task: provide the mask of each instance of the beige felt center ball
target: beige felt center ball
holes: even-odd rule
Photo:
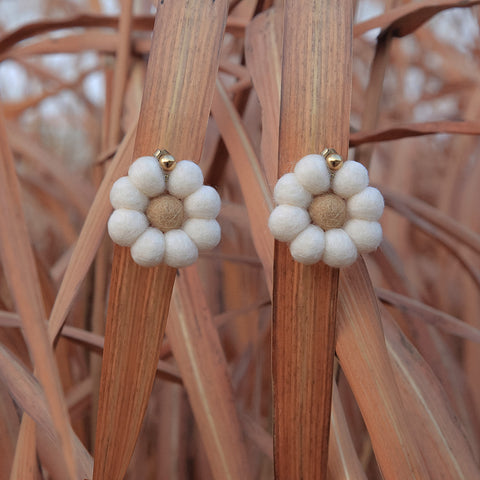
[[[316,196],[311,203],[309,208],[309,212],[312,222],[324,230],[328,230],[336,228],[341,228],[345,222],[346,218],[346,203],[342,198],[332,193],[328,193],[322,195]]]
[[[146,215],[152,226],[163,232],[166,232],[175,229],[181,228],[184,220],[184,210],[182,201],[168,194],[163,194],[151,200],[146,211]]]

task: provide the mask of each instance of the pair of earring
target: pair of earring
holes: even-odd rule
[[[345,161],[332,149],[326,149],[320,154],[310,154],[298,161],[293,172],[282,175],[274,188],[274,198],[277,205],[270,215],[268,225],[272,234],[277,240],[289,243],[290,252],[296,261],[309,265],[322,261],[333,267],[344,267],[352,264],[359,254],[375,250],[381,242],[382,230],[378,221],[384,209],[383,197],[377,189],[369,186],[368,172],[364,166],[354,161]],[[199,251],[211,249],[218,245],[221,235],[220,227],[216,219],[221,207],[220,197],[214,188],[203,185],[203,174],[198,165],[188,160],[177,161],[165,150],[157,150],[153,155],[138,158],[130,167],[128,175],[117,180],[112,187],[110,198],[114,210],[108,222],[108,230],[111,238],[117,244],[130,247],[133,260],[141,266],[149,267],[164,263],[175,268],[185,267],[195,262]]]

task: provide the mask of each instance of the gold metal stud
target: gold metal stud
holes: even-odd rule
[[[339,170],[342,166],[344,162],[342,157],[332,148],[325,148],[321,153],[321,154],[325,159],[327,163],[328,168],[333,171],[335,171]]]
[[[158,149],[154,152],[153,156],[157,158],[160,164],[160,165],[165,172],[170,172],[175,168],[176,164],[177,163],[175,159],[167,150],[162,150]]]

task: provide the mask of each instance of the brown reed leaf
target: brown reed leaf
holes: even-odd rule
[[[109,200],[109,194],[114,181],[127,172],[133,150],[133,142],[136,125],[133,125],[124,138],[108,170],[96,195],[81,231],[61,283],[49,320],[49,333],[51,338],[55,338],[62,327],[67,315],[83,281],[92,263],[105,231],[105,226],[112,209]]]
[[[350,136],[350,146],[354,147],[372,142],[382,142],[395,140],[412,137],[442,133],[473,135],[480,135],[480,123],[473,121],[452,121],[442,120],[444,121],[425,122],[421,123],[400,125],[383,128],[372,131],[363,131],[353,132]]]
[[[478,477],[478,467],[467,440],[457,418],[453,412],[439,381],[419,354],[402,333],[389,316],[381,314],[383,321],[389,354],[392,359],[396,377],[405,407],[408,412],[410,423],[420,441],[417,443],[428,470],[431,478],[449,478],[468,479]]]
[[[195,265],[179,271],[172,299],[172,309],[166,328],[167,335],[180,371],[209,461],[214,479],[235,478],[252,478],[234,401],[233,391],[227,365],[216,329],[200,284],[200,280]],[[216,379],[215,383],[210,382],[212,378]]]
[[[15,455],[9,478],[12,480],[18,479],[31,480],[40,480],[40,474],[38,468],[38,464],[36,450],[36,441],[35,434],[36,426],[34,421],[28,415],[24,414],[22,420],[19,431],[17,443],[17,447],[15,450]],[[53,471],[53,477],[58,476],[58,472]]]
[[[269,292],[272,288],[273,274],[273,239],[263,233],[273,206],[271,195],[252,145],[246,133],[240,117],[233,103],[221,83],[217,80],[216,90],[211,107],[212,115],[215,120],[229,153],[244,195],[253,241],[258,255],[263,265]]]
[[[375,28],[381,28],[383,32],[390,30],[395,37],[402,37],[412,33],[435,15],[447,9],[454,8],[469,8],[480,3],[478,0],[471,1],[463,0],[458,0],[453,2],[450,0],[426,0],[420,3],[415,2],[402,5],[383,14],[361,23],[354,25],[354,36],[359,36],[368,31]]]
[[[2,160],[0,164],[0,207],[4,213],[2,220],[4,227],[0,229],[0,253],[3,266],[17,310],[22,320],[25,335],[38,377],[44,390],[47,401],[52,413],[53,422],[61,440],[61,449],[68,473],[67,478],[74,480],[76,473],[75,459],[69,431],[70,425],[57,368],[44,323],[45,313],[35,264],[21,205],[18,179],[15,172],[14,161],[8,142],[3,116],[0,112],[0,155]]]
[[[57,453],[62,450],[61,441],[56,430],[43,390],[36,380],[4,347],[0,345],[0,376],[18,405],[35,421],[37,433],[37,446],[42,461],[55,479],[62,480],[68,477],[69,473],[61,455]],[[76,480],[78,474],[82,478],[91,478],[93,467],[92,459],[81,443],[69,427],[69,436],[74,449],[77,473],[72,477]],[[27,425],[27,429],[34,427]]]
[[[466,323],[453,316],[439,310],[431,307],[419,301],[394,292],[379,288],[375,289],[378,298],[383,302],[392,305],[401,310],[414,315],[418,317],[422,320],[446,332],[459,337],[479,343],[480,341],[480,329]]]
[[[97,430],[94,479],[121,479],[126,472],[140,428],[152,387],[159,349],[163,336],[176,270],[164,265],[147,270],[132,262],[128,248],[115,247],[106,331]],[[182,4],[159,4],[157,12],[142,105],[134,151],[134,156],[144,155],[160,147],[166,148],[178,158],[199,158],[218,65],[218,55],[227,14],[227,1],[217,1],[213,6],[205,2],[194,5],[186,1]],[[193,58],[188,55],[193,47],[198,54]],[[195,78],[195,82],[185,82],[184,78]],[[165,85],[164,90],[157,89],[158,84]],[[183,29],[185,33],[179,36],[175,33]],[[175,118],[168,114],[172,111],[176,112]],[[132,317],[138,321],[133,326]],[[144,298],[150,299],[146,306]],[[163,68],[167,61],[169,68]]]
[[[336,352],[343,371],[354,394],[369,433],[376,458],[382,474],[386,480],[400,478],[414,478],[423,479],[428,478],[423,461],[418,451],[417,440],[414,435],[405,410],[401,402],[386,348],[374,291],[364,263],[360,258],[355,264],[342,270],[339,289]]]
[[[359,480],[367,480],[359,459],[355,450],[349,430],[347,420],[341,403],[341,399],[335,382],[332,391],[332,405],[331,422],[329,444],[328,469],[328,480],[354,479]]]
[[[335,320],[337,311],[338,271],[321,263],[307,267],[294,261],[286,243],[275,242],[272,356],[274,399],[274,437],[275,471],[277,479],[326,478],[335,338]],[[309,153],[318,153],[327,147],[335,148],[343,157],[347,156],[351,97],[352,59],[352,3],[348,0],[337,4],[336,9],[331,9],[328,1],[290,1],[285,2],[283,44],[278,175],[289,172],[297,160]]]
[[[18,436],[19,428],[19,423],[17,413],[13,402],[6,387],[2,384],[0,384],[0,450],[2,454],[0,457],[0,478],[8,478],[11,472],[13,460],[15,452],[15,444]]]

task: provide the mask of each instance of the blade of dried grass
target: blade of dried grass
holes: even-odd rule
[[[45,311],[33,254],[22,209],[19,187],[12,153],[10,149],[3,116],[0,111],[0,208],[3,213],[2,218],[3,228],[0,229],[0,253],[5,274],[18,312],[22,320],[25,335],[37,374],[45,393],[55,427],[59,435],[62,454],[67,468],[67,478],[74,480],[76,476],[75,458],[69,431],[69,420],[57,367],[49,341],[46,327],[44,323]]]
[[[332,406],[328,464],[328,480],[367,480],[366,476],[354,447],[341,401],[340,395],[336,383],[334,383],[332,393]]]
[[[338,282],[338,270],[321,263],[308,267],[294,261],[285,243],[275,242],[272,356],[274,399],[274,438],[275,472],[277,479],[326,478],[333,370],[335,323]],[[352,70],[352,23],[353,7],[350,1],[337,2],[334,7],[329,1],[292,1],[286,0],[284,15],[283,56],[280,120],[279,156],[278,175],[291,171],[295,162],[308,153],[319,153],[326,147],[333,147],[346,158],[348,147]]]
[[[452,121],[444,120],[429,122],[404,124],[376,129],[368,129],[352,133],[350,136],[350,146],[355,147],[367,143],[391,141],[406,138],[443,133],[448,134],[480,135],[480,123],[476,121]]]
[[[37,380],[0,344],[0,376],[12,396],[25,413],[29,415],[36,423],[37,437],[37,446],[42,462],[54,477],[59,480],[69,478],[69,473],[61,455],[61,442],[55,428],[43,390]],[[81,478],[91,478],[93,467],[92,458],[69,427],[69,436],[74,449],[77,467],[77,472],[72,479],[77,480],[77,474]]]
[[[401,310],[413,314],[422,320],[446,332],[459,337],[479,343],[480,341],[480,330],[477,328],[462,321],[455,317],[444,312],[429,306],[417,300],[391,291],[380,288],[375,289],[378,298],[383,302],[392,305]]]
[[[262,108],[262,119],[261,160],[269,187],[272,192],[277,179],[278,159],[278,133],[280,117],[281,55],[279,48],[282,44],[282,31],[281,24],[283,20],[280,9],[274,8],[256,16],[249,24],[246,32],[245,45],[245,56],[248,69],[252,76],[252,80]]]
[[[118,150],[105,176],[95,197],[79,236],[61,283],[49,320],[49,334],[53,340],[61,329],[67,315],[83,281],[92,263],[105,232],[105,226],[112,209],[109,200],[109,192],[115,180],[120,176],[126,174],[132,156],[136,126],[133,125],[122,141]]]
[[[258,255],[263,265],[269,291],[272,291],[273,273],[273,239],[263,233],[273,206],[270,190],[267,185],[253,147],[246,133],[240,117],[232,101],[218,79],[211,109],[214,118],[229,152],[234,167],[243,193],[247,209],[253,241]]]
[[[360,258],[355,264],[341,271],[338,304],[336,352],[343,371],[354,394],[368,430],[377,461],[385,480],[404,478],[423,480],[429,478],[419,451],[395,382],[385,343],[375,294],[364,262]]]
[[[50,181],[54,180],[64,195],[75,208],[84,216],[87,214],[89,207],[94,196],[94,192],[91,186],[85,179],[78,175],[73,173],[67,169],[61,159],[18,126],[10,121],[7,125],[8,136],[12,150],[20,155],[26,160],[33,165],[36,170],[42,175],[46,176]]]
[[[17,440],[19,429],[19,424],[17,412],[15,406],[9,393],[4,385],[0,383],[0,451],[3,453],[0,456],[0,478],[8,478],[11,470],[15,452],[15,443]]]
[[[421,200],[409,195],[405,195],[394,191],[386,187],[381,187],[386,205],[396,210],[404,211],[402,207],[406,208],[420,217],[429,223],[439,228],[453,238],[472,249],[477,253],[480,253],[480,235],[445,213]]]
[[[448,250],[452,256],[458,260],[461,265],[465,270],[476,285],[480,288],[480,272],[476,266],[471,263],[467,255],[462,250],[458,248],[458,244],[447,234],[432,224],[422,218],[416,214],[405,205],[401,204],[400,202],[393,203],[397,212],[404,216],[414,225],[420,230]]]
[[[237,414],[228,366],[221,345],[220,340],[206,301],[196,267],[192,266],[179,272],[172,299],[172,311],[166,329],[169,340],[190,400],[190,404],[201,436],[214,478],[218,480],[251,478],[250,468]]]
[[[386,30],[391,30],[394,37],[403,37],[413,32],[438,13],[451,8],[468,8],[480,4],[480,1],[457,0],[453,2],[450,0],[425,0],[420,3],[415,2],[402,5],[383,14],[358,24],[354,28],[354,36],[359,36],[368,31],[375,28],[381,28],[384,34]]]
[[[382,317],[387,343],[388,351],[393,363],[395,374],[409,418],[409,422],[419,439],[418,446],[421,452],[431,478],[472,479],[480,478],[480,471],[461,427],[438,380],[427,364],[391,318],[384,310]]]
[[[128,248],[115,247],[105,341],[97,431],[94,478],[114,480],[123,478],[134,448],[152,387],[159,350],[163,336],[176,270],[167,266],[145,269],[132,262]],[[227,10],[227,1],[193,3],[185,0],[180,2],[158,4],[157,12],[139,124],[134,151],[134,157],[151,153],[157,148],[166,148],[177,158],[199,159],[201,151],[219,59],[219,52],[225,26]]]
[[[24,413],[21,423],[17,443],[18,446],[15,451],[15,455],[11,471],[9,476],[10,480],[15,480],[19,479],[24,480],[39,480],[40,478],[37,459],[35,434],[36,426],[32,418],[25,414]],[[57,476],[55,472],[53,476]],[[4,478],[8,478],[6,474]]]

